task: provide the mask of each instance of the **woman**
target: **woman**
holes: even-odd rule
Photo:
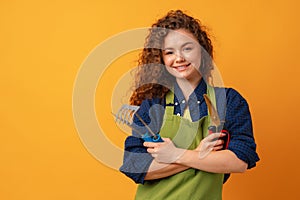
[[[228,178],[230,173],[240,173],[255,166],[259,159],[256,150],[256,146],[252,131],[252,123],[247,102],[238,92],[230,88],[214,88],[211,76],[213,52],[213,47],[204,26],[197,20],[179,10],[171,11],[164,17],[160,19],[153,25],[147,38],[145,46],[140,56],[138,68],[135,79],[135,89],[130,99],[130,104],[141,106],[134,119],[135,128],[131,136],[126,139],[125,144],[124,162],[120,169],[125,174],[139,184],[136,195],[136,199],[206,199],[222,199],[222,185]],[[224,124],[223,129],[230,133],[230,141],[227,147],[224,143],[225,134],[220,130],[216,133],[208,134],[208,128],[211,123],[207,106],[203,97],[206,93],[215,105]],[[146,142],[140,137],[140,133],[146,133],[147,131],[141,118],[152,131],[161,135],[163,142]]]

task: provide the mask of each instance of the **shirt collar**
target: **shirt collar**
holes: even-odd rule
[[[189,101],[203,101],[203,94],[206,94],[207,92],[207,86],[203,78],[202,78],[197,86],[193,92],[189,97]],[[182,92],[182,91],[176,81],[175,82],[174,86],[174,90],[175,96],[174,103],[182,103],[182,101],[185,101],[185,98]]]

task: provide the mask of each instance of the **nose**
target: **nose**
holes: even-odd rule
[[[175,62],[178,63],[186,61],[185,60],[184,56],[180,53],[177,53],[176,55]]]

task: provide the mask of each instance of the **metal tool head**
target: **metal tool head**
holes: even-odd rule
[[[207,105],[210,117],[211,120],[214,125],[218,127],[221,124],[219,116],[217,111],[215,107],[212,103],[210,99],[207,94],[204,94],[203,96]]]
[[[142,123],[148,131],[149,134],[155,138],[157,138],[157,136],[137,113],[138,109],[140,108],[139,106],[129,105],[126,104],[122,106],[117,113],[118,114],[114,114],[116,123],[122,124],[126,124],[127,125],[133,129],[137,131],[137,130],[134,125],[133,121],[133,117],[136,116]]]
[[[136,113],[139,108],[139,106],[127,105],[123,105],[118,111],[116,115],[115,113],[115,121],[118,123],[130,125],[132,125],[133,121],[134,114]]]

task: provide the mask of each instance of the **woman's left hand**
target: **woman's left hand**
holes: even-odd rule
[[[158,143],[150,142],[144,142],[144,146],[148,148],[147,150],[157,162],[164,163],[173,163],[182,156],[182,155],[185,151],[186,150],[175,147],[174,143],[168,138],[161,138],[165,141],[163,142],[156,142]]]

